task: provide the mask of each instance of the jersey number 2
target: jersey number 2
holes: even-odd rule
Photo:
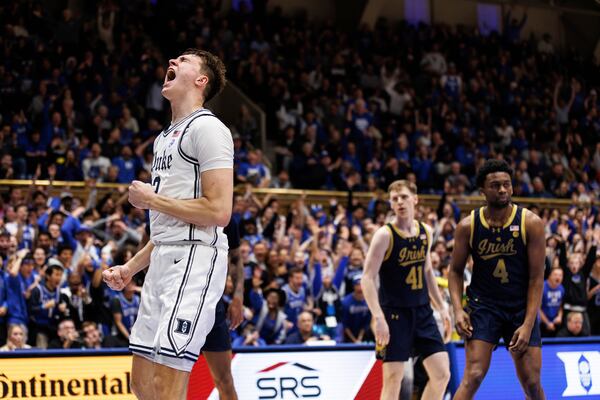
[[[159,188],[160,184],[160,180],[161,180],[159,176],[156,176],[153,181],[152,184],[152,186],[155,186],[155,193],[158,193]]]
[[[497,278],[500,278],[500,282],[503,283],[508,283],[509,281],[508,274],[505,263],[503,259],[499,259],[496,267],[494,271],[493,272],[493,276]]]
[[[412,290],[416,290],[424,288],[423,287],[422,265],[417,267],[412,267],[409,273],[406,278],[405,282],[410,285]]]

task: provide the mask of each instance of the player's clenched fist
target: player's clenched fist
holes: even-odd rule
[[[155,193],[154,189],[150,184],[144,183],[140,181],[134,180],[129,187],[129,201],[134,207],[142,209],[146,209],[150,208],[150,202]]]
[[[111,289],[121,291],[131,280],[131,274],[128,267],[123,265],[119,265],[107,269],[103,271],[102,276],[104,281]]]

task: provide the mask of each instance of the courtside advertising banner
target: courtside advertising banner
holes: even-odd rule
[[[356,351],[310,352],[257,353],[237,354],[232,362],[232,370],[236,390],[241,399],[317,399],[340,400],[354,399],[358,393],[372,368],[375,362],[374,351]],[[219,399],[217,393],[214,389],[209,398],[213,400]]]
[[[97,399],[136,400],[129,386],[131,365],[131,355],[112,355],[110,356],[50,357],[0,358],[0,399]]]
[[[600,343],[596,342],[584,343],[575,342],[566,344],[544,344],[542,348],[542,361],[541,380],[547,399],[596,399],[600,399]],[[477,393],[476,399],[499,400],[523,398],[523,392],[517,379],[511,355],[504,347],[499,347],[492,355],[492,362],[488,373]],[[465,363],[465,354],[463,348],[456,348],[456,357],[458,372],[462,376]]]
[[[288,351],[270,351],[258,353],[240,353],[233,355],[232,368],[236,389],[241,400],[248,399],[354,399],[367,400],[379,396],[381,373],[380,363],[375,363],[373,350],[335,350],[319,351],[305,347]],[[90,351],[25,351],[0,354],[0,399],[113,399],[118,400],[135,399],[130,387],[131,356],[120,350],[106,350],[103,355]],[[190,377],[188,389],[188,400],[219,399],[206,362],[202,356],[195,365]]]
[[[232,358],[232,370],[235,386],[240,400],[263,400],[274,399],[370,400],[379,398],[381,387],[381,362],[375,360],[372,346],[338,346],[314,348],[303,346],[240,349]],[[104,350],[99,353],[91,351],[31,351],[0,353],[0,399],[135,399],[129,386],[131,358],[124,350]],[[583,340],[546,341],[543,346],[542,384],[548,399],[600,399],[600,342],[596,337]],[[522,399],[523,393],[515,373],[512,357],[505,348],[499,347],[493,354],[490,369],[475,398],[489,400]],[[202,356],[192,370],[188,387],[188,400],[219,399],[205,360]],[[448,345],[452,363],[452,388],[456,387],[464,371],[465,355],[462,345]]]

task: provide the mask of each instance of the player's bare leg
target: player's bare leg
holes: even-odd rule
[[[153,387],[149,382],[152,382],[154,370],[154,363],[140,356],[134,354],[132,358],[131,388],[134,394],[138,399],[145,400],[153,399],[154,394]]]
[[[511,352],[516,369],[517,375],[526,396],[526,400],[545,400],[545,395],[541,383],[540,373],[542,361],[541,352],[541,348],[539,347],[530,346],[524,353],[519,354]]]
[[[187,395],[187,389],[190,373],[172,368],[156,363],[150,361],[140,356],[133,355],[132,373],[131,384],[132,390],[138,399],[145,400],[185,400]]]
[[[401,382],[403,378],[404,368],[404,362],[384,362],[382,367],[383,379],[383,385],[380,400],[397,400],[400,394]]]
[[[235,389],[233,379],[231,372],[231,358],[232,354],[231,351],[219,352],[202,351],[208,365],[215,385],[219,393],[219,400],[237,400],[238,398]]]
[[[188,372],[179,370],[159,364],[155,364],[152,382],[156,400],[186,400],[190,373]]]
[[[449,361],[448,352],[438,352],[427,357],[423,362],[424,367],[427,372],[429,379],[424,390],[421,398],[424,400],[441,400],[445,393],[450,378]]]
[[[477,390],[481,384],[489,368],[494,344],[480,340],[473,339],[466,342],[466,364],[462,380],[453,400],[465,400],[472,399]]]

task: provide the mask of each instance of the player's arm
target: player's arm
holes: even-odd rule
[[[533,213],[527,211],[526,218],[527,240],[527,253],[529,264],[529,280],[527,304],[526,314],[524,323],[532,327],[536,319],[537,313],[541,306],[541,302],[543,290],[543,276],[545,265],[545,236],[543,223],[539,217]]]
[[[102,272],[102,279],[106,282],[108,286],[114,290],[122,290],[136,273],[147,267],[150,263],[151,253],[155,246],[150,240],[142,249],[138,252],[124,265],[118,265],[107,269]]]
[[[240,256],[240,252],[239,248],[237,248],[229,251],[230,274],[232,277],[234,284],[234,298],[238,298],[243,299],[244,293],[244,277],[243,264],[242,260]]]
[[[129,200],[137,208],[150,209],[167,214],[184,221],[199,226],[226,226],[230,219],[232,210],[233,184],[233,169],[227,168],[220,168],[205,171],[201,173],[202,196],[197,199],[175,199],[155,193],[152,186],[138,181],[133,181],[129,189]]]
[[[228,309],[228,317],[230,321],[230,329],[236,329],[243,320],[243,310],[244,288],[244,278],[243,263],[240,254],[239,247],[229,251],[229,260],[230,274],[232,278],[234,286],[234,291],[232,301]]]
[[[526,312],[523,324],[515,332],[509,346],[510,350],[516,352],[522,352],[528,347],[531,331],[536,320],[541,304],[543,289],[545,261],[545,236],[543,223],[539,217],[531,212],[526,212],[527,254],[529,266],[529,277]]]
[[[472,333],[472,328],[470,323],[470,319],[462,307],[462,299],[464,287],[464,269],[469,255],[469,251],[471,230],[471,216],[462,219],[455,230],[454,241],[454,246],[451,259],[449,274],[449,290],[452,304],[456,321],[456,327],[459,334],[470,337]]]
[[[425,262],[425,277],[428,287],[428,293],[434,307],[439,313],[444,323],[444,338],[448,338],[448,342],[452,331],[452,325],[447,303],[443,298],[434,273],[431,261],[431,248],[432,244],[431,240],[432,236],[432,230],[428,225],[424,225],[429,239]]]
[[[201,183],[201,197],[197,199],[174,199],[155,193],[151,185],[138,182],[133,182],[130,188],[129,199],[132,204],[139,208],[148,208],[174,217],[185,222],[198,226],[219,226],[224,227],[229,223],[232,210],[233,186],[233,143],[230,131],[215,118],[200,118],[193,121],[189,127],[190,132],[182,138],[179,144],[180,152],[198,160]],[[133,185],[144,189],[144,195],[136,197],[132,190]],[[196,183],[190,175],[190,185]],[[160,189],[160,182],[155,183]]]
[[[145,246],[130,259],[126,264],[131,272],[132,276],[143,269],[147,267],[150,263],[151,254],[155,246],[153,242],[148,241]]]
[[[431,299],[435,308],[441,312],[444,310],[447,310],[447,306],[441,295],[434,272],[432,266],[430,253],[431,249],[431,240],[428,240],[428,247],[426,255],[425,264],[425,277],[428,287],[428,291]],[[429,226],[425,225],[425,229],[427,230],[429,239],[432,237],[432,231]]]
[[[376,284],[376,280],[390,242],[390,231],[385,227],[381,227],[375,232],[366,256],[363,275],[361,281],[363,292],[368,306],[371,312],[375,326],[375,334],[378,345],[386,345],[389,341],[389,332],[383,311],[380,306]],[[380,332],[377,331],[381,328]]]

